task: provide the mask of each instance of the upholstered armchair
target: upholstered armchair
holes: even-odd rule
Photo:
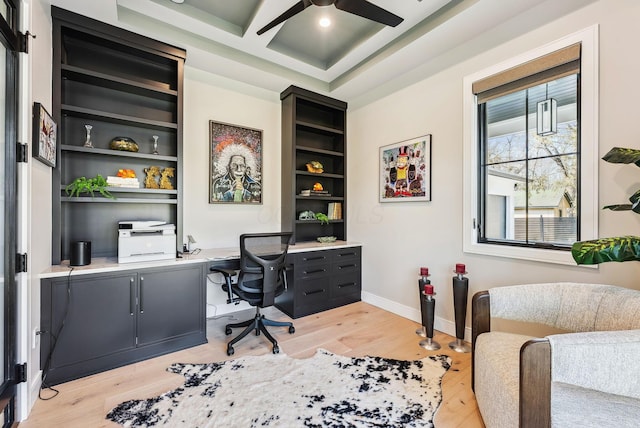
[[[498,287],[477,293],[472,300],[472,383],[481,415],[487,428],[601,427],[640,427],[640,291],[608,285],[569,283],[549,283]],[[532,330],[541,330],[543,326],[554,334],[532,334]],[[529,330],[527,334],[519,334],[518,329]],[[497,329],[498,324],[502,325],[502,332]]]

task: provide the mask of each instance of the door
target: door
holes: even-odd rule
[[[0,250],[2,257],[0,283],[0,306],[3,312],[0,318],[0,392],[0,416],[3,426],[11,426],[15,419],[16,369],[16,310],[17,306],[16,293],[16,229],[17,225],[16,214],[17,210],[16,197],[17,90],[18,52],[17,21],[17,9],[13,0],[0,0],[0,163],[4,170],[0,184],[0,200],[2,204],[0,211],[0,234],[3,244]]]

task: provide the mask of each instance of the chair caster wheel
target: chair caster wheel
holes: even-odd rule
[[[227,335],[231,335],[232,333],[232,329],[228,327],[225,330],[225,334]]]
[[[274,346],[273,349],[273,354],[278,354],[279,352],[279,348],[278,346]]]
[[[234,348],[230,346],[228,346],[227,350],[227,354],[228,356],[232,356],[234,353]]]
[[[294,326],[290,326],[288,330],[289,334],[291,334],[295,333],[295,329]]]

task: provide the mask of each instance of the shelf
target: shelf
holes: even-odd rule
[[[318,220],[296,220],[295,223],[298,224],[320,224],[320,221]],[[329,220],[329,223],[344,223],[344,220],[342,219],[337,219],[333,220]],[[326,224],[326,223],[327,222],[323,223]]]
[[[311,176],[319,178],[319,179],[324,178],[336,178],[340,179],[344,178],[344,175],[340,174],[324,173],[317,174],[319,173],[311,173],[307,171],[296,170],[296,174],[298,175]]]
[[[178,201],[175,199],[156,199],[134,198],[123,198],[111,199],[100,196],[90,197],[64,197],[60,198],[61,202],[74,203],[120,203],[143,204],[162,204],[177,205]]]
[[[109,192],[114,193],[135,193],[154,194],[158,194],[177,195],[177,190],[160,189],[138,188],[113,187],[110,186],[106,188]],[[67,185],[61,185],[61,190],[65,191]]]
[[[309,122],[298,120],[296,122],[297,125],[316,130],[338,135],[344,135],[344,131],[341,129],[334,128],[321,125]]]
[[[344,153],[330,150],[320,149],[311,147],[303,146],[298,145],[297,147],[296,145],[296,150],[309,152],[313,153],[322,154],[333,156],[344,157]]]
[[[343,201],[345,197],[333,196],[304,196],[296,195],[296,199],[299,200],[316,200],[335,201]]]
[[[89,148],[81,146],[65,145],[61,145],[61,151],[78,152],[89,154],[102,155],[126,157],[154,160],[160,160],[173,162],[177,162],[178,158],[175,156],[154,155],[150,153],[129,152],[109,149]]]
[[[179,127],[176,123],[151,120],[130,116],[117,114],[91,109],[62,104],[61,107],[63,114],[71,114],[71,115],[85,118],[101,120],[109,122],[140,126],[155,129],[170,129],[175,130]]]
[[[161,99],[169,99],[177,97],[177,91],[139,82],[132,80],[90,70],[80,67],[65,64],[61,64],[61,70],[64,78],[80,82],[92,84],[96,84],[100,86],[123,91],[132,92],[147,96],[152,96]]]

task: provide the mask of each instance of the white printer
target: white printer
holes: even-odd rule
[[[124,263],[172,259],[176,259],[176,242],[175,225],[166,223],[162,221],[120,221],[118,227],[118,263]]]

